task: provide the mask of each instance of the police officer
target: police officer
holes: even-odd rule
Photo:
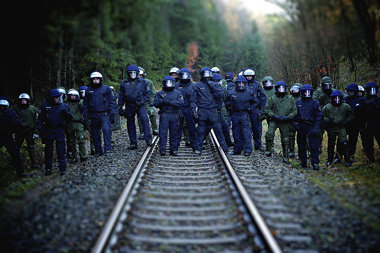
[[[173,79],[174,77],[176,84],[179,80],[179,73],[180,69],[178,67],[174,67],[169,70],[169,74]]]
[[[312,98],[313,94],[313,89],[311,85],[305,83],[300,89],[300,93],[301,99],[296,101],[297,114],[294,121],[295,128],[297,131],[297,135],[298,155],[301,162],[301,166],[306,169],[307,165],[307,152],[306,152],[308,143],[310,147],[311,163],[314,170],[319,170],[319,148],[318,143],[319,133],[319,129],[321,121],[322,112],[318,101]]]
[[[60,97],[61,102],[60,100],[61,103],[66,102],[67,96],[66,89],[64,87],[60,86],[57,88],[60,93],[61,93],[61,99]]]
[[[363,131],[365,124],[364,125],[365,120],[363,116],[364,115],[363,111],[365,106],[365,100],[363,97],[359,97],[358,94],[359,89],[357,84],[352,83],[347,85],[345,89],[347,95],[343,98],[343,102],[350,105],[354,115],[353,120],[346,126],[346,130],[348,137],[348,151],[350,158],[349,163],[352,163],[354,159],[354,155],[356,150],[356,146],[358,138],[359,132],[361,133],[361,136],[363,136]]]
[[[227,90],[234,90],[235,88],[235,83],[233,79],[234,79],[234,74],[230,72],[228,72],[225,74],[225,78],[227,85]]]
[[[129,149],[137,149],[137,140],[135,120],[135,115],[137,115],[141,122],[144,133],[144,138],[148,146],[152,145],[152,136],[149,124],[149,121],[146,109],[145,108],[145,104],[149,102],[151,97],[151,91],[148,83],[143,79],[139,77],[139,70],[138,66],[132,64],[128,66],[127,71],[127,79],[122,81],[120,85],[119,97],[118,98],[119,115],[127,117],[127,125],[128,133],[130,140],[130,144]],[[125,109],[122,107],[125,106]]]
[[[111,124],[115,121],[114,114],[114,110],[116,99],[112,95],[112,91],[110,87],[102,83],[103,77],[100,72],[95,71],[90,74],[90,79],[91,85],[86,92],[84,99],[83,106],[83,110],[84,120],[87,124],[89,118],[90,120],[90,129],[91,137],[93,140],[95,148],[95,155],[103,155],[102,143],[101,138],[100,130],[102,130],[104,142],[104,152],[106,155],[112,152],[111,145]]]
[[[364,97],[365,93],[364,87],[360,85],[358,85],[358,96],[360,97]]]
[[[313,96],[319,103],[321,107],[322,108],[329,103],[330,103],[331,99],[330,97],[331,93],[336,90],[333,87],[333,83],[331,78],[327,76],[325,76],[321,79],[321,83],[319,88],[315,91]],[[319,150],[320,154],[322,152],[322,148],[323,136],[326,129],[324,124],[326,123],[322,120],[320,128],[319,141]]]
[[[41,105],[38,118],[38,129],[43,143],[45,143],[45,175],[49,175],[51,174],[54,143],[55,142],[59,163],[60,175],[65,175],[66,171],[66,157],[65,153],[66,149],[65,140],[65,128],[68,122],[72,119],[72,115],[69,108],[67,104],[61,102],[62,94],[56,89],[50,90],[47,98],[45,102]]]
[[[80,87],[78,93],[79,91],[80,97],[80,98],[82,101],[83,103],[84,96],[85,98],[86,90],[89,88],[85,85],[84,85]]]
[[[265,76],[262,80],[262,85],[264,93],[266,97],[266,102],[271,96],[275,95],[274,86],[274,81],[272,77],[270,76]]]
[[[269,122],[268,129],[266,135],[266,149],[265,156],[271,156],[274,138],[276,129],[278,128],[280,129],[283,154],[283,162],[289,165],[289,125],[291,124],[291,120],[296,116],[297,110],[293,99],[287,95],[287,84],[283,81],[278,81],[275,86],[275,96],[270,97],[267,104],[266,103],[265,112],[268,117]]]
[[[177,142],[178,130],[178,117],[180,110],[184,103],[182,95],[175,87],[175,79],[170,76],[165,76],[162,82],[162,90],[158,92],[155,96],[154,101],[152,105],[160,109],[159,114],[160,114],[159,133],[159,151],[161,156],[164,156],[166,152],[167,136],[169,130],[170,142],[170,154],[173,156],[178,156],[177,152],[178,148]]]
[[[216,74],[220,75],[220,71],[221,72],[219,68],[215,66],[216,67],[212,67],[211,70],[213,75]],[[222,79],[221,78],[222,82],[222,87],[224,88],[226,85],[226,81]]]
[[[216,74],[215,73],[220,75],[220,69],[217,67],[213,67],[211,68],[212,74]]]
[[[218,105],[217,110],[218,114],[219,122],[221,126],[225,141],[229,147],[232,146],[232,142],[230,134],[230,130],[229,126],[226,121],[223,115],[223,107],[225,99],[227,95],[227,90],[222,87],[222,80],[221,76],[217,73],[214,73],[212,79],[212,81],[218,84],[223,91],[223,98],[217,101]]]
[[[15,136],[15,141],[20,149],[25,139],[26,142],[32,168],[37,168],[34,145],[34,139],[38,138],[37,127],[37,117],[38,109],[30,103],[30,96],[26,93],[21,93],[18,98],[18,102],[19,102],[16,106],[15,110],[21,121],[21,126],[16,129]]]
[[[154,107],[149,105],[153,102],[156,92],[153,81],[150,81],[152,80],[146,78],[146,73],[144,68],[138,66],[139,70],[139,77],[143,79],[148,82],[149,86],[149,88],[151,91],[151,98],[147,104],[145,106],[149,116],[149,118],[151,125],[152,131],[154,135],[158,135],[157,116],[157,115],[156,111]],[[143,133],[143,129],[140,120],[138,122],[140,131],[140,135],[139,139],[143,139],[144,134]]]
[[[270,97],[274,95],[275,95],[274,85],[274,81],[272,77],[271,76],[267,76],[262,79],[262,85],[264,93],[266,97],[266,103],[267,103]],[[260,119],[261,121],[268,118],[265,112],[260,115]]]
[[[365,119],[365,129],[363,132],[363,144],[366,155],[370,162],[375,162],[374,153],[374,139],[378,140],[377,141],[378,145],[380,145],[380,136],[379,132],[380,122],[380,99],[378,95],[378,90],[379,88],[377,84],[373,82],[366,83],[365,90],[366,94],[365,103],[364,113]]]
[[[20,151],[17,145],[12,136],[16,129],[21,126],[21,122],[17,115],[17,113],[9,107],[9,100],[5,97],[0,97],[0,125],[1,129],[0,134],[0,147],[5,147],[10,154],[12,162],[16,169],[16,172],[19,178],[24,177],[24,169],[22,164],[22,160],[20,155]]]
[[[325,124],[328,135],[328,160],[325,166],[329,166],[335,163],[339,163],[341,160],[341,158],[344,154],[347,167],[351,166],[348,150],[348,143],[346,133],[346,126],[353,118],[353,114],[350,105],[343,103],[343,94],[338,90],[336,90],[331,93],[331,102],[324,106],[322,110],[323,120]],[[333,161],[334,157],[334,153],[336,138],[338,138],[337,145],[337,158]]]
[[[83,103],[86,92],[88,88],[86,85],[84,85],[79,88],[79,92],[82,105],[83,107]],[[95,148],[94,143],[92,138],[90,136],[90,151],[91,155],[94,155],[95,153]],[[84,129],[88,131],[89,130],[89,126],[88,123],[90,122],[85,122],[84,120],[83,125],[84,123]],[[86,135],[86,139],[88,138]]]
[[[249,120],[248,110],[252,107],[251,103],[256,103],[256,98],[252,90],[247,88],[248,83],[244,76],[238,76],[235,81],[237,87],[233,90],[229,90],[227,94],[226,103],[227,110],[230,112],[232,121],[232,128],[234,140],[234,150],[229,154],[235,155],[239,155],[244,149],[244,155],[249,156],[252,151],[252,135]]]
[[[191,80],[191,71],[186,68],[182,68],[179,72],[179,81],[176,85],[176,89],[181,92],[184,102],[183,106],[181,108],[179,115],[179,121],[177,139],[177,146],[179,146],[182,136],[183,131],[184,133],[184,124],[186,124],[189,140],[189,144],[191,148],[195,151],[196,145],[196,128],[194,120],[192,116],[192,112],[190,102],[191,97],[194,91],[194,84]]]
[[[243,76],[247,79],[249,88],[253,91],[257,99],[257,103],[253,103],[249,113],[253,135],[255,150],[263,151],[261,140],[262,130],[262,124],[260,119],[260,115],[263,114],[266,103],[266,97],[262,87],[260,83],[255,80],[255,71],[252,69],[247,69],[243,72]]]
[[[114,123],[111,124],[111,130],[119,130],[121,126],[120,125],[120,115],[118,114],[118,110],[117,103],[115,102],[113,113],[115,118]],[[114,89],[114,86],[110,85],[112,86],[108,86],[111,88],[112,96],[114,99],[116,101],[118,96]],[[112,135],[112,132],[111,133]]]
[[[225,95],[226,93],[225,98],[227,95],[228,91],[233,90],[235,90],[234,74],[230,72],[227,72],[225,75],[226,84]],[[231,128],[231,124],[232,124],[230,112],[226,111],[227,112],[226,117],[226,121],[229,128]]]
[[[201,78],[200,82],[196,83],[194,87],[194,91],[193,95],[191,99],[191,106],[194,118],[198,121],[197,134],[197,145],[195,153],[197,156],[201,155],[203,148],[203,142],[205,138],[208,129],[214,129],[217,138],[222,148],[226,152],[228,152],[228,147],[225,141],[220,124],[218,118],[217,109],[218,105],[217,101],[223,98],[223,91],[220,86],[216,83],[211,81],[212,75],[211,69],[207,67],[201,68],[200,74]]]
[[[289,127],[289,157],[292,158],[294,157],[295,144],[295,140],[296,130],[293,125],[294,124],[290,124]],[[290,89],[290,94],[294,100],[294,102],[296,102],[301,98],[300,95],[300,89],[302,85],[303,84],[298,83],[294,83]]]
[[[74,89],[70,89],[68,92],[67,101],[70,111],[73,117],[71,121],[67,124],[67,132],[68,138],[67,138],[69,150],[72,152],[72,163],[78,163],[77,154],[78,154],[76,144],[78,142],[80,160],[81,162],[86,160],[85,137],[84,123],[82,103],[80,101],[80,96],[78,91]]]

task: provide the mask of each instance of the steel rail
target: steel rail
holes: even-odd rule
[[[139,162],[136,167],[126,186],[124,188],[110,215],[101,232],[96,243],[92,250],[93,253],[99,253],[104,251],[106,245],[110,238],[110,236],[115,227],[115,225],[118,220],[127,200],[128,199],[133,188],[136,183],[143,168],[146,162],[150,156],[156,145],[157,144],[158,136],[154,136],[152,141],[153,145],[152,146],[148,146]]]
[[[243,201],[243,203],[246,207],[248,212],[255,224],[258,232],[261,236],[263,238],[263,242],[268,251],[276,253],[280,253],[282,251],[277,242],[274,238],[256,206],[250,197],[242,183],[239,177],[234,170],[228,158],[221,147],[219,143],[213,129],[210,133],[212,138],[211,138],[215,145],[224,163],[239,194]]]

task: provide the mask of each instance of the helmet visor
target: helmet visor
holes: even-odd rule
[[[281,93],[285,93],[286,91],[286,87],[284,85],[280,85],[278,88],[278,92]]]
[[[311,90],[306,90],[302,93],[304,93],[304,97],[309,98],[311,98]]]
[[[188,80],[192,77],[191,76],[188,72],[182,72],[180,75],[180,79],[187,80]]]
[[[171,88],[174,87],[175,84],[174,83],[172,80],[167,80],[165,83],[165,87]]]
[[[205,70],[203,74],[203,77],[212,77],[212,72],[209,70]]]
[[[341,104],[342,102],[342,101],[341,97],[337,96],[334,96],[333,98],[333,102],[336,104]]]
[[[377,95],[377,91],[376,87],[371,87],[369,90],[369,95],[372,96],[376,96]]]
[[[269,80],[267,81],[266,81],[263,83],[264,87],[273,87],[273,82]]]
[[[237,82],[236,85],[236,89],[239,90],[244,90],[245,88],[245,83],[243,82]]]
[[[300,87],[298,86],[292,86],[290,90],[291,93],[299,93],[300,89]]]
[[[328,90],[332,88],[332,84],[333,83],[327,82],[322,84],[322,88]]]
[[[129,74],[130,78],[135,79],[137,78],[137,72],[135,71],[130,71]]]

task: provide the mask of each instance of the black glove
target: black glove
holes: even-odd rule
[[[109,118],[112,125],[115,121],[115,117],[114,113],[110,113]]]
[[[121,108],[119,108],[119,112],[118,112],[120,116],[124,116],[125,112],[126,111]]]
[[[300,128],[300,124],[298,122],[294,121],[293,120],[292,124],[296,131],[297,129],[297,132]]]

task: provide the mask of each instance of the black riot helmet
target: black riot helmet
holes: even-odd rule
[[[321,87],[324,93],[329,94],[331,94],[332,90],[333,83],[331,78],[327,76],[326,76],[321,79]]]
[[[285,95],[287,93],[287,89],[288,85],[283,81],[278,81],[275,86],[275,93],[279,95]]]
[[[200,74],[201,79],[203,82],[207,82],[212,79],[212,72],[210,68],[206,67],[205,67],[201,69]]]
[[[244,76],[238,76],[235,81],[235,87],[236,91],[240,91],[241,92],[246,90],[248,81],[246,79]]]
[[[162,81],[162,86],[164,91],[170,91],[174,90],[175,86],[175,79],[170,76],[165,76],[163,80]]]
[[[343,102],[343,94],[338,90],[334,90],[331,94],[331,102],[334,106],[338,106],[342,104]]]
[[[190,70],[186,68],[182,68],[179,72],[179,78],[181,83],[189,83],[191,79],[191,72]]]
[[[312,98],[314,89],[313,88],[311,85],[307,84],[303,85],[300,89],[300,94],[302,99],[304,100],[308,100]]]

